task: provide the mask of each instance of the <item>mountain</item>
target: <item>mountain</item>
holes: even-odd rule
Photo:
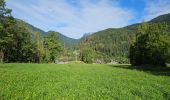
[[[170,25],[170,13],[162,15],[161,15],[155,18],[148,22],[152,23],[165,22],[169,25]]]
[[[155,23],[166,22],[168,25],[170,30],[170,13],[162,15],[161,15],[147,22],[150,23]],[[138,29],[136,28],[142,23],[135,23],[137,24],[133,24],[125,27],[123,28],[134,30]]]
[[[27,27],[29,31],[30,30],[33,34],[33,32],[39,32],[43,35],[45,35],[47,33],[42,30],[36,27],[35,27],[32,25],[22,20],[18,19],[16,19],[17,21],[17,23],[21,24]]]
[[[67,47],[73,47],[79,40],[80,39],[76,39],[70,38],[58,32],[55,33],[57,33],[62,45],[62,46]],[[29,31],[33,32],[31,33],[37,32],[39,32],[43,35],[41,36],[45,36],[45,34],[49,33],[47,32],[46,32],[28,23],[22,20],[18,19],[17,20],[18,23],[23,25],[27,27]]]
[[[70,38],[62,34],[57,32],[62,45],[65,47],[72,47],[77,43],[79,42],[79,39],[76,39]]]
[[[98,54],[96,55],[101,55],[98,59],[113,59],[124,63],[128,62],[128,57],[130,45],[135,41],[135,36],[137,32],[137,27],[142,23],[138,23],[136,24],[131,25],[121,28],[111,28],[97,32],[81,40],[81,41],[78,45],[79,48],[89,47],[90,48]],[[157,17],[148,22],[148,23],[152,23],[165,22],[170,26],[170,14],[166,14]]]
[[[58,32],[52,31],[48,31],[51,32],[56,32],[54,33],[58,34],[59,40],[60,40],[63,47],[72,47],[77,43],[79,42],[79,39],[73,39],[66,36]],[[48,33],[48,32],[47,31],[47,33]]]
[[[170,33],[170,13],[167,14],[161,15],[155,18],[150,21],[149,22],[149,23],[153,23],[166,22],[167,23],[169,28],[168,27]]]

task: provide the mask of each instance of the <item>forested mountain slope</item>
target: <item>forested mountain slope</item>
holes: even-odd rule
[[[57,33],[63,47],[68,48],[68,47],[72,47],[77,43],[79,42],[79,39],[73,39],[66,36],[58,32],[53,31],[49,31],[49,32],[53,32]],[[48,33],[48,32],[47,31],[47,33]]]
[[[75,45],[79,40],[77,39],[70,38],[58,32],[56,32],[58,35],[61,42],[62,46],[69,47],[71,47]],[[18,19],[17,18],[17,22],[21,24],[22,24],[28,28],[28,31],[29,29],[32,33],[36,32],[40,32],[42,35],[43,36],[49,32],[46,32],[28,23],[22,20]]]
[[[155,18],[148,22],[152,23],[165,22],[169,25],[170,25],[170,13],[162,15],[161,15]]]
[[[140,24],[141,23],[137,23],[137,24],[130,25],[122,28],[111,28],[101,31],[95,33],[89,36],[84,39],[82,39],[78,46],[81,49],[86,47],[90,48],[94,51],[99,55],[102,55],[98,58],[95,57],[95,59],[112,59],[116,60],[120,62],[128,62],[129,49],[131,44],[135,41],[135,36],[137,32],[137,29]],[[148,22],[148,23],[152,23],[165,22],[170,26],[170,14],[166,14],[157,17]]]

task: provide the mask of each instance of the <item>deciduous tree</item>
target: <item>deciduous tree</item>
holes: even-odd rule
[[[147,24],[145,23],[140,26],[139,27],[139,33],[136,38],[136,42],[131,46],[130,51],[130,61],[132,65],[158,65],[165,66],[167,61],[168,61],[170,53],[169,54],[170,46],[170,38],[167,34],[167,31],[168,27],[166,23],[151,24]]]

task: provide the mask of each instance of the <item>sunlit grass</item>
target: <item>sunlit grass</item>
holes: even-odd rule
[[[80,100],[81,99],[87,100],[88,99],[93,99],[91,100],[98,99],[105,100],[112,99],[110,100],[117,99],[124,99],[122,100],[130,99],[135,100],[146,99],[150,100],[151,99],[155,99],[159,100],[166,99],[170,99],[170,77],[166,75],[158,75],[146,72],[128,69],[127,66],[121,65],[101,65],[79,64],[69,64],[65,65],[47,64],[0,64],[0,100],[20,99],[21,100],[25,99],[34,100],[44,99],[44,100],[67,99],[67,100],[74,99]]]

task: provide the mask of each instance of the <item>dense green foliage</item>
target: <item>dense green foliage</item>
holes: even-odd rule
[[[35,58],[34,61],[34,62],[38,62],[39,63],[43,62],[45,54],[44,49],[43,41],[42,38],[41,33],[37,32],[35,32],[34,35],[34,43],[33,41],[34,47],[34,51],[33,49],[34,55],[35,57],[33,58]]]
[[[48,58],[46,55],[50,56],[49,57],[50,60],[47,60],[47,62],[50,62],[55,60],[57,55],[56,52],[59,52],[61,47],[58,39],[57,34],[50,36],[49,35],[50,33],[47,34],[47,36],[45,36],[45,41],[39,32],[35,32],[29,28],[27,24],[22,22],[15,19],[11,16],[11,10],[7,8],[6,7],[5,2],[2,0],[0,2],[0,61],[3,62],[35,62],[39,63],[44,61],[47,57]],[[46,50],[48,50],[49,54],[45,54],[47,52],[44,52],[44,42],[47,43],[47,47],[48,46]],[[51,41],[52,43],[48,42]]]
[[[8,26],[4,23],[8,21],[10,22],[10,19],[12,19],[11,15],[10,17],[11,11],[9,12],[7,8],[5,8],[5,5],[4,0],[0,0],[0,34],[1,32],[0,39],[0,62],[3,62],[4,56],[4,51],[8,48],[2,47],[7,44],[7,43],[10,39],[8,38],[11,37],[7,34],[2,34],[2,31],[4,33],[5,29],[4,31],[4,27],[6,27]]]
[[[116,60],[118,62],[123,63],[121,62],[128,63],[128,54],[129,48],[131,44],[135,39],[135,31],[131,30],[123,29],[123,28],[121,29],[109,29],[95,33],[87,37],[80,42],[78,48],[90,48],[95,52],[97,56],[94,58],[101,60],[103,62],[110,62],[112,60]]]
[[[130,60],[132,65],[142,65],[146,64],[151,65],[158,65],[165,66],[169,59],[170,55],[170,38],[167,34],[167,30],[168,28],[167,24],[163,23],[155,24],[150,24],[144,23],[140,26],[139,27],[139,33],[137,34],[136,41],[131,47],[130,52]]]
[[[139,100],[143,99],[148,100],[156,100],[154,99],[163,100],[170,100],[170,85],[167,83],[170,83],[170,77],[168,76],[160,75],[158,76],[151,73],[147,73],[142,71],[132,70],[116,67],[117,66],[122,67],[126,65],[89,65],[85,64],[67,65],[45,64],[0,64],[0,100],[8,100],[19,99],[26,100],[24,99],[35,100],[43,99],[47,100],[54,99],[78,100],[85,99],[91,100],[102,99],[100,100],[121,99],[125,100],[128,99],[134,99]]]
[[[81,59],[80,60],[86,63],[93,63],[94,55],[95,57],[93,50],[89,48],[83,48],[80,52],[80,57]]]
[[[46,59],[44,59],[48,62],[56,62],[54,61],[58,58],[56,57],[59,56],[59,52],[61,51],[61,46],[59,42],[59,38],[58,38],[56,33],[54,32],[49,32],[44,38],[44,45],[45,49]]]
[[[3,59],[5,62],[9,62],[9,61],[13,62],[17,61],[19,62],[25,57],[25,53],[28,53],[27,49],[28,45],[30,42],[30,34],[28,34],[29,32],[21,25],[19,25],[11,15],[11,10],[7,9],[5,6],[5,2],[2,0],[1,0],[0,5],[0,27],[1,25],[0,32],[0,51],[1,53],[0,58],[2,63]],[[28,57],[27,57],[28,59],[30,58]],[[24,60],[26,60],[25,58]]]

